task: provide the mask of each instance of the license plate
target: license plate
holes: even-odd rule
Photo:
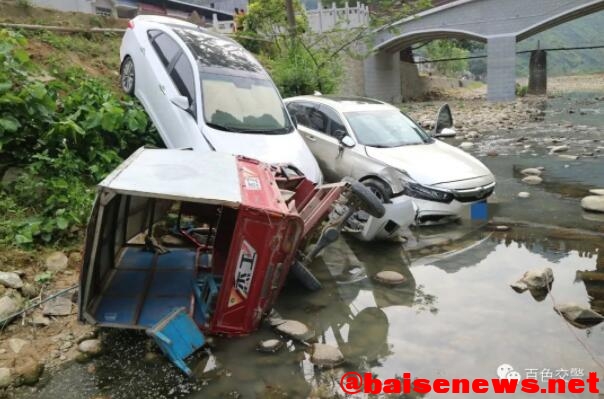
[[[488,218],[488,209],[486,200],[484,200],[473,204],[471,204],[470,211],[470,216],[471,220],[485,220],[485,222]]]

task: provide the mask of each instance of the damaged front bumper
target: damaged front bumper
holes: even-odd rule
[[[385,215],[380,218],[371,217],[361,212],[357,215],[352,217],[356,220],[351,221],[350,226],[347,231],[357,238],[363,241],[382,240],[388,239],[394,237],[402,228],[406,228],[415,222],[416,214],[412,198],[403,195],[398,197],[392,198],[390,203],[384,204],[385,211]]]

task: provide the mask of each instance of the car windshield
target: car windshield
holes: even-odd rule
[[[290,122],[283,104],[272,82],[267,79],[216,74],[203,73],[200,75],[204,117],[207,125],[220,130],[247,133],[272,134],[282,134],[291,132],[293,128]]]
[[[401,112],[394,110],[374,110],[368,111],[350,112],[344,113],[359,142],[364,145],[372,147],[384,148],[427,143],[431,141],[430,137],[415,123]]]

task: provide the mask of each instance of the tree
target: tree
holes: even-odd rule
[[[456,59],[456,60],[437,62],[434,64],[437,71],[444,75],[450,76],[454,76],[468,69],[468,60],[458,59],[470,56],[469,55],[469,51],[457,46],[455,42],[451,40],[434,40],[425,47],[425,51],[428,59],[433,60]]]

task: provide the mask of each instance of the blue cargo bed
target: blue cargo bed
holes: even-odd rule
[[[193,298],[193,289],[197,274],[197,255],[195,250],[191,248],[175,248],[164,254],[159,255],[146,251],[141,247],[135,246],[124,247],[118,259],[116,267],[111,273],[101,293],[95,300],[93,314],[97,322],[101,325],[128,328],[137,328],[146,329],[155,325],[174,310],[180,308],[191,309]]]

